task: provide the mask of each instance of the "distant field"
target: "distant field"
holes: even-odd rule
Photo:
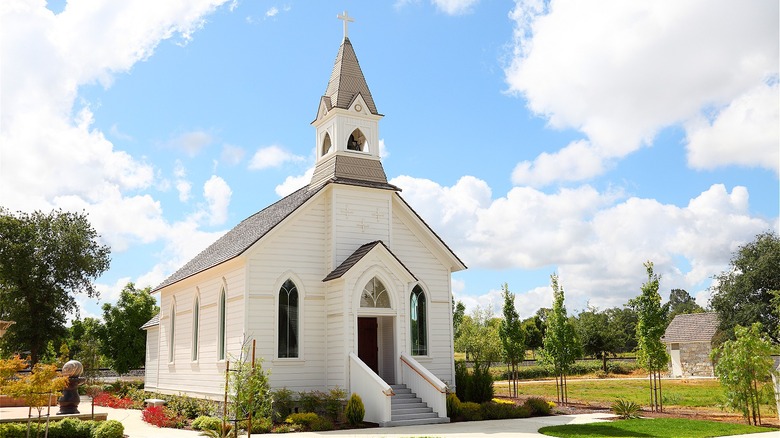
[[[568,397],[571,402],[595,404],[607,406],[619,398],[635,402],[643,406],[647,405],[649,397],[649,386],[646,379],[590,379],[588,380],[569,380],[568,385]],[[720,411],[719,407],[724,397],[723,389],[717,380],[666,380],[661,381],[664,407],[704,408]],[[524,382],[520,384],[519,390],[521,395],[541,396],[554,401],[556,397],[555,381],[535,382]],[[496,395],[508,395],[508,384],[504,381],[495,383]],[[762,411],[769,415],[771,411],[769,405],[762,405]]]

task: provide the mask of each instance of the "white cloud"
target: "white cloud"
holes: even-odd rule
[[[202,130],[194,130],[196,131],[186,132],[179,135],[168,142],[170,146],[184,151],[188,156],[193,157],[199,154],[202,150],[210,145],[213,141],[212,135]]]
[[[245,153],[244,149],[240,147],[228,144],[224,144],[221,151],[220,160],[225,163],[229,165],[235,165],[239,163],[243,160]]]
[[[268,19],[269,18],[276,16],[279,12],[279,10],[277,7],[273,6],[266,11],[265,15]]]
[[[209,225],[216,225],[223,224],[227,219],[228,209],[232,195],[232,191],[227,183],[219,176],[213,175],[204,185],[204,197],[207,201],[209,213]]]
[[[780,148],[777,143],[780,138],[780,89],[776,81],[773,85],[763,84],[746,92],[721,111],[711,123],[701,116],[689,122],[686,127],[688,142],[688,161],[695,168],[711,169],[720,166],[735,164],[746,166],[764,167],[780,174]]]
[[[314,172],[314,167],[310,167],[304,174],[297,176],[288,176],[280,185],[276,186],[275,191],[276,194],[282,197],[286,196],[290,194],[304,186],[309,184]]]
[[[585,134],[592,150],[591,158],[605,160],[622,157],[651,142],[660,129],[694,120],[710,108],[728,105],[766,81],[778,75],[778,3],[771,0],[759,0],[748,3],[697,0],[685,1],[626,2],[618,0],[599,3],[598,8],[587,2],[564,0],[547,4],[534,0],[520,1],[510,15],[516,21],[514,58],[505,71],[509,91],[524,95],[531,110],[547,119],[552,127],[577,129]],[[755,111],[754,120],[772,117],[760,114],[767,109],[763,101],[744,99],[740,113]],[[539,180],[539,173],[528,163],[520,163],[529,179]],[[579,176],[587,178],[600,167],[591,162]],[[543,167],[550,156],[541,156],[533,163]],[[773,145],[778,144],[778,136],[774,134]]]
[[[441,11],[449,15],[463,15],[472,12],[473,8],[480,0],[432,0],[432,3]]]
[[[251,159],[248,168],[251,170],[260,170],[282,166],[285,162],[299,162],[304,160],[303,157],[295,155],[279,146],[275,145],[271,145],[257,150]]]
[[[517,164],[512,174],[512,183],[519,185],[530,185],[535,187],[544,186],[557,181],[578,181],[588,179],[602,173],[605,164],[598,150],[594,149],[587,141],[581,140],[572,143],[557,152],[540,154],[533,162],[523,161]]]
[[[528,187],[515,187],[504,197],[493,199],[486,183],[473,177],[464,177],[451,187],[443,187],[431,181],[402,176],[389,181],[403,189],[403,197],[470,267],[490,269],[531,269],[548,268],[558,272],[572,301],[570,309],[584,308],[587,301],[599,307],[619,306],[637,294],[639,285],[645,280],[643,262],[651,259],[664,277],[662,283],[682,288],[695,288],[726,268],[732,252],[761,232],[776,225],[750,214],[747,189],[737,186],[729,192],[724,185],[716,184],[693,199],[684,207],[661,203],[653,199],[627,197],[621,192],[600,192],[589,186],[564,189],[550,195]],[[691,267],[683,272],[676,262],[683,258]],[[538,291],[522,299],[539,300],[543,298]],[[520,297],[532,292],[512,290]]]

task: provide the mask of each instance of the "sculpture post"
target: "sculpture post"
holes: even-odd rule
[[[66,388],[62,390],[63,395],[58,400],[60,408],[56,415],[77,414],[81,413],[77,409],[80,402],[80,397],[78,393],[78,387],[84,383],[87,379],[80,377],[83,372],[83,365],[78,361],[72,360],[63,365],[62,370],[62,374],[68,378],[68,384]]]

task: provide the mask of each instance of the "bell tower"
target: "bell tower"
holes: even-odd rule
[[[347,35],[347,23],[355,20],[345,12],[336,17],[344,21],[344,38],[338,52],[325,94],[321,97],[316,117],[312,124],[316,131],[315,150],[316,164],[310,187],[315,187],[329,181],[381,183],[387,184],[387,179],[380,161],[378,122],[383,116],[379,114],[359,64],[353,47]]]

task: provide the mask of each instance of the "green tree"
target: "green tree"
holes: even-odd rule
[[[88,318],[78,319],[72,321],[68,337],[68,343],[70,350],[70,357],[81,362],[84,368],[84,377],[91,378],[96,377],[99,373],[99,368],[109,365],[109,363],[105,356],[101,353],[101,345],[100,334],[103,329],[103,325],[101,321],[95,318]]]
[[[109,248],[98,243],[99,237],[88,221],[86,214],[73,213],[56,210],[47,214],[40,212],[14,214],[0,207],[0,319],[16,321],[1,340],[5,351],[30,351],[31,364],[37,363],[42,353],[51,341],[58,346],[66,334],[65,323],[68,315],[79,313],[74,294],[84,293],[89,297],[99,296],[91,281],[108,269],[110,261]]]
[[[597,308],[589,306],[587,311],[581,312],[576,319],[576,326],[577,334],[581,342],[583,351],[587,355],[591,355],[596,358],[602,360],[602,370],[607,373],[607,361],[610,354],[615,355],[620,347],[620,339],[613,334],[608,312],[599,312]]]
[[[551,274],[551,284],[553,292],[553,304],[551,309],[547,314],[547,327],[544,337],[542,350],[540,351],[542,363],[552,369],[556,377],[556,386],[558,402],[564,404],[568,403],[567,379],[571,366],[581,354],[581,347],[572,322],[568,319],[565,304],[565,295],[563,287],[559,287],[557,274]]]
[[[772,304],[772,299],[780,288],[780,237],[771,231],[757,235],[755,240],[740,247],[732,256],[729,269],[716,277],[715,285],[710,290],[712,294],[710,305],[718,314],[720,323],[719,329],[723,334],[722,338],[734,339],[734,329],[738,324],[746,328],[756,322],[761,323],[765,333],[776,343],[780,343],[780,334],[775,330],[780,324],[780,309]]]
[[[155,298],[151,296],[149,287],[142,289],[136,289],[134,283],[128,283],[121,292],[120,297],[116,305],[106,303],[102,306],[104,323],[98,332],[101,343],[101,351],[110,361],[112,369],[121,374],[127,373],[130,369],[137,368],[144,364],[145,357],[146,335],[140,327],[159,312]]]
[[[493,395],[493,382],[489,371],[492,364],[501,359],[502,346],[498,333],[500,320],[494,318],[490,308],[483,308],[478,306],[471,314],[464,316],[460,328],[460,335],[455,341],[455,347],[457,351],[465,352],[467,359],[473,361],[473,370],[467,381],[455,382],[459,392],[464,394],[464,401],[471,401],[478,402],[489,401]]]
[[[248,419],[260,421],[261,418],[270,419],[273,413],[272,406],[272,395],[267,375],[262,368],[262,360],[253,358],[255,348],[247,340],[243,343],[240,356],[230,361],[230,373],[228,377],[229,387],[229,413],[231,421],[239,421]]]
[[[533,316],[522,321],[522,329],[525,336],[526,348],[530,349],[535,358],[536,351],[543,346],[543,327],[541,319],[536,315]]]
[[[667,369],[669,359],[665,345],[661,342],[661,338],[664,333],[666,326],[665,314],[661,305],[661,298],[658,292],[661,277],[653,272],[653,262],[647,261],[644,265],[648,275],[648,281],[642,285],[640,295],[628,302],[637,312],[638,320],[636,329],[638,349],[637,354],[637,364],[650,372],[650,402],[652,410],[663,410],[662,402],[661,371]]]
[[[686,291],[682,289],[671,289],[669,301],[663,306],[666,314],[666,320],[667,327],[677,314],[684,314],[701,313],[705,311],[701,306],[697,304],[694,298]]]
[[[632,352],[636,350],[637,345],[636,336],[636,327],[638,320],[637,314],[633,308],[627,306],[622,308],[616,307],[607,309],[603,312],[607,314],[609,323],[609,329],[618,346],[616,352],[621,353]]]
[[[761,425],[760,405],[765,393],[771,392],[771,377],[773,365],[771,340],[763,333],[760,323],[754,323],[749,329],[739,325],[735,327],[735,339],[726,341],[712,352],[712,357],[716,362],[715,373],[721,383],[725,388],[727,403],[730,407],[741,412],[748,424]]]
[[[499,335],[506,361],[511,367],[509,379],[510,392],[510,396],[517,397],[518,392],[517,383],[517,365],[522,362],[525,356],[525,339],[520,319],[515,307],[515,294],[509,291],[508,284],[504,283],[502,290],[502,296],[504,300],[503,309],[503,318],[500,322],[499,329]]]
[[[462,301],[458,301],[456,305],[455,301],[453,296],[453,337],[456,338],[459,336],[461,321],[462,323],[465,313],[465,306]]]

